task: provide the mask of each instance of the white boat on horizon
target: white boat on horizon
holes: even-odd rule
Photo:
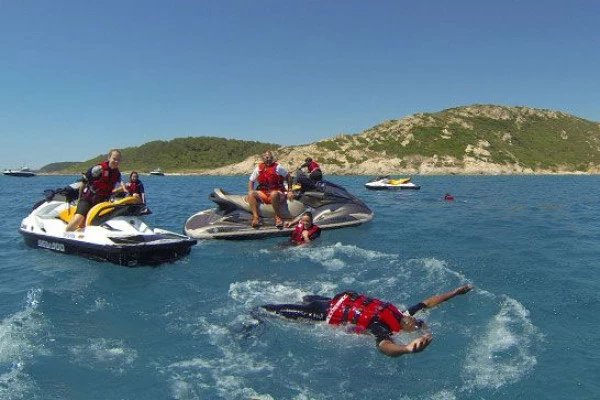
[[[159,176],[163,176],[165,175],[163,171],[159,168],[156,168],[148,173],[151,175]]]
[[[37,175],[35,174],[37,173],[33,172],[30,168],[24,167],[23,168],[16,170],[7,169],[2,173],[7,176],[22,177],[33,177]]]

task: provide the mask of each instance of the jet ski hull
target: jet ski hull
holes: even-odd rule
[[[101,203],[90,210],[86,220],[86,225],[83,229],[70,232],[65,231],[66,226],[65,215],[70,218],[74,213],[72,203],[50,193],[45,201],[39,202],[28,216],[23,219],[19,230],[25,242],[29,246],[65,254],[73,254],[96,260],[106,261],[125,266],[156,265],[175,261],[189,254],[192,246],[198,243],[195,239],[170,231],[147,226],[140,215],[144,212],[145,206],[133,203],[130,198],[112,202]]]
[[[116,244],[112,245],[100,244],[64,237],[59,237],[30,232],[20,229],[25,242],[28,246],[65,254],[77,255],[86,258],[98,261],[106,261],[123,266],[154,266],[165,263],[171,263],[188,255],[196,240],[183,237],[172,239],[163,238],[153,242],[144,240],[149,238],[140,238],[140,242],[129,244]]]

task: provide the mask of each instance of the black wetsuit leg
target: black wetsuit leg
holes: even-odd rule
[[[261,306],[266,310],[290,319],[305,319],[315,321],[324,321],[326,317],[329,304],[329,302],[323,301],[314,301],[304,304],[269,304]]]

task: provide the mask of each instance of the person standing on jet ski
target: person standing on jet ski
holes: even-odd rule
[[[306,167],[309,173],[309,178],[314,182],[318,182],[322,180],[323,178],[322,171],[318,163],[315,162],[311,157],[307,157],[304,162],[299,168],[301,169],[305,167]]]
[[[286,169],[277,163],[273,154],[271,151],[266,151],[262,156],[263,162],[256,167],[250,176],[248,186],[248,202],[252,211],[253,216],[252,221],[252,227],[256,228],[260,225],[259,203],[271,204],[275,212],[275,224],[278,228],[283,226],[283,222],[280,210],[281,205],[286,199],[284,182],[287,182],[287,198],[291,200],[294,196],[292,189],[292,180],[291,176]],[[256,181],[258,185],[255,191],[254,185]]]
[[[73,231],[84,224],[86,215],[93,206],[102,202],[108,201],[113,192],[115,185],[119,183],[123,192],[127,192],[126,188],[121,178],[121,174],[119,168],[119,164],[122,158],[121,151],[117,149],[111,149],[108,155],[108,159],[89,169],[84,175],[82,184],[84,184],[77,206],[75,214],[66,227],[66,231]]]

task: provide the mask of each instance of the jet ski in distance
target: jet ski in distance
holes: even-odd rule
[[[247,200],[247,195],[230,194],[217,187],[209,196],[209,199],[216,203],[217,207],[199,212],[193,215],[185,222],[184,233],[191,237],[199,239],[232,239],[236,240],[257,239],[290,235],[295,227],[283,228],[275,226],[275,215],[272,205],[260,204],[259,213],[263,224],[256,229],[251,226],[252,216],[251,210]],[[345,188],[328,181],[322,181],[314,183],[302,172],[298,171],[294,188],[295,198],[282,205],[281,210],[284,218],[292,219],[307,211],[311,211],[313,215],[313,222],[324,230],[355,226],[368,222],[373,218],[374,213],[362,200],[348,192]]]
[[[177,260],[189,254],[192,246],[198,242],[196,240],[171,231],[157,228],[150,228],[140,216],[146,212],[146,206],[131,196],[95,205],[87,214],[84,228],[70,232],[65,231],[68,222],[75,214],[75,202],[78,196],[77,186],[75,184],[64,188],[45,191],[45,199],[35,204],[30,214],[23,219],[19,230],[26,244],[35,248],[47,249],[58,253],[74,254],[101,261],[106,261],[125,266],[156,265]]]
[[[379,176],[371,180],[365,184],[365,188],[372,190],[387,190],[408,189],[419,190],[420,186],[415,184],[411,182],[411,178],[391,179],[389,175],[384,176]]]

